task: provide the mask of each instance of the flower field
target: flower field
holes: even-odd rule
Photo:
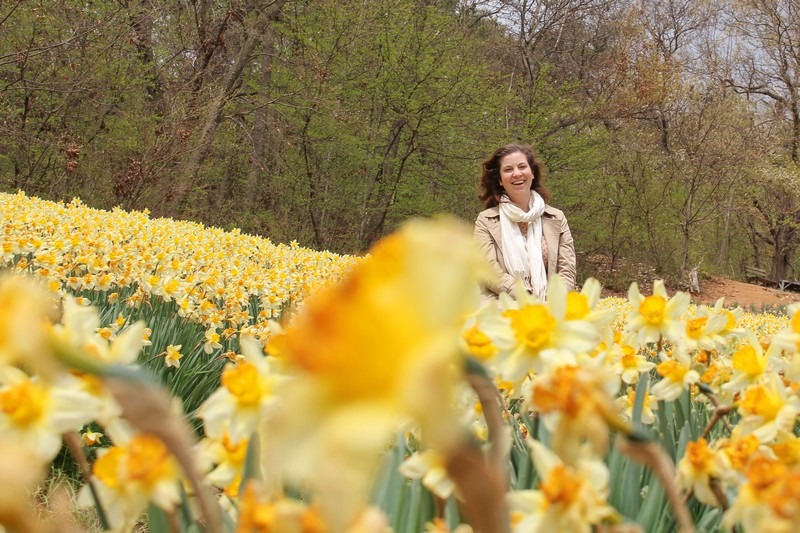
[[[488,270],[471,246],[471,230],[453,219],[412,220],[361,258],[316,251],[184,221],[150,218],[147,213],[94,210],[75,200],[67,205],[19,195],[0,194],[3,275],[0,279],[0,452],[0,524],[8,531],[285,531],[332,532],[759,531],[790,532],[800,526],[800,441],[797,436],[800,372],[800,313],[790,306],[786,315],[748,313],[723,305],[695,306],[683,292],[669,296],[659,281],[647,296],[633,283],[627,299],[601,298],[599,282],[587,279],[580,292],[568,292],[555,276],[543,302],[525,293],[479,308],[477,285]],[[44,506],[34,492],[52,478],[55,460],[67,456],[75,466],[68,506]]]

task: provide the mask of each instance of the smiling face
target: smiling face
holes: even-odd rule
[[[521,209],[528,210],[531,194],[531,188],[534,177],[532,170],[527,157],[523,152],[517,151],[500,158],[499,165],[500,183],[511,201]]]

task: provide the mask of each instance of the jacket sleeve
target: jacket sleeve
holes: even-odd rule
[[[575,290],[576,276],[576,258],[573,239],[566,217],[562,215],[559,241],[557,263],[557,274],[563,279],[568,291]]]
[[[503,292],[512,293],[515,283],[515,278],[507,273],[497,260],[497,244],[493,238],[489,229],[485,221],[478,217],[475,224],[474,235],[474,239],[479,249],[488,262],[494,275],[492,279],[488,280],[484,283],[484,287],[491,292],[497,295]]]

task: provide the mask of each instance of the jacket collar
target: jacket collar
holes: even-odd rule
[[[488,219],[497,219],[499,222],[499,205],[494,207],[488,208],[481,212],[479,215]],[[556,217],[557,213],[555,209],[548,205],[546,205],[543,215],[549,218]]]

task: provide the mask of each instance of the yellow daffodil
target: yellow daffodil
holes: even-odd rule
[[[584,441],[588,440],[597,454],[601,455],[607,449],[609,423],[615,422],[619,416],[614,400],[621,384],[618,377],[600,368],[589,368],[573,366],[562,366],[533,378],[523,389],[527,404],[533,412],[541,414],[544,423],[552,433],[552,447],[564,461],[571,463],[583,447]]]
[[[234,443],[227,434],[223,434],[219,439],[206,437],[198,444],[198,453],[200,462],[208,464],[207,472],[205,479],[210,485],[224,490],[230,496],[235,498],[238,494],[248,450],[249,439],[242,439]]]
[[[516,302],[506,298],[501,299],[501,315],[506,321],[485,326],[484,331],[501,350],[496,365],[497,371],[503,378],[519,386],[530,371],[538,373],[561,365],[576,364],[578,354],[592,350],[601,339],[600,325],[605,321],[605,314],[599,315],[598,322],[591,322],[585,319],[590,316],[584,295],[576,294],[570,303],[565,285],[558,276],[554,276],[549,283],[546,303],[526,294],[520,294]]]
[[[203,345],[203,350],[206,354],[210,354],[217,350],[221,349],[222,345],[218,342],[220,341],[220,336],[217,332],[215,327],[212,327],[205,332],[205,342]]]
[[[180,351],[183,345],[167,345],[164,355],[165,357],[165,365],[169,367],[180,368],[180,360],[183,355],[182,355]]]
[[[98,494],[112,529],[130,531],[150,501],[168,512],[180,501],[180,471],[176,462],[162,442],[152,435],[140,434],[132,437],[129,441],[98,451],[98,458],[93,465],[91,482]],[[93,501],[87,484],[80,490],[79,503],[85,506],[92,505]]]
[[[705,306],[701,306],[696,312],[694,316],[688,316],[684,318],[685,330],[685,336],[682,337],[681,341],[685,350],[689,351],[696,350],[705,350],[709,351],[723,348],[726,344],[726,340],[722,333],[725,332],[731,318],[728,314],[711,310]]]
[[[800,471],[790,469],[779,461],[760,454],[750,462],[745,473],[746,482],[739,487],[738,495],[731,506],[723,516],[723,527],[730,528],[739,523],[746,531],[793,532],[800,521],[800,507],[798,503],[800,496]]]
[[[753,458],[758,456],[777,457],[771,448],[761,443],[755,435],[743,433],[741,426],[735,426],[729,438],[723,438],[714,443],[714,448],[719,451],[718,457],[724,466],[717,475],[727,486],[735,487],[746,481],[745,474]]]
[[[53,366],[52,354],[46,343],[46,326],[49,316],[52,312],[52,304],[46,291],[32,280],[18,276],[3,275],[0,279],[0,365],[24,364],[39,371]]]
[[[769,375],[767,371],[770,365],[769,358],[758,341],[751,332],[746,338],[746,342],[737,350],[731,355],[732,375],[727,383],[722,384],[721,388],[726,391],[733,393],[739,392],[752,385],[768,379]]]
[[[326,533],[334,530],[326,521],[319,508],[300,501],[272,495],[255,481],[249,481],[244,488],[239,506],[236,533]],[[344,525],[340,531],[344,533],[389,533],[386,516],[376,508],[367,508],[351,522]]]
[[[93,419],[98,407],[98,402],[80,389],[80,383],[69,375],[62,375],[47,383],[35,377],[31,377],[16,368],[5,367],[0,369],[0,438],[18,443],[24,446],[43,460],[51,460],[57,455],[61,447],[61,435],[68,431],[76,431]]]
[[[717,452],[710,447],[706,439],[702,438],[697,441],[688,443],[684,455],[677,464],[678,483],[684,488],[691,490],[698,501],[713,507],[719,506],[720,502],[716,498],[711,487],[712,480],[720,478],[724,470],[724,465],[717,456]]]
[[[609,489],[609,473],[607,467],[600,460],[588,457],[580,461],[574,466],[565,465],[556,454],[537,441],[528,438],[532,458],[541,482],[536,490],[509,492],[508,497],[513,533],[533,533],[543,531],[552,531],[591,532],[596,525],[616,515],[615,511],[606,501]]]
[[[630,304],[633,308],[627,318],[626,331],[635,341],[640,346],[663,339],[676,343],[684,342],[685,328],[681,321],[681,316],[686,310],[690,302],[690,295],[682,292],[676,292],[672,298],[668,296],[662,280],[655,280],[653,287],[653,294],[644,298],[640,293],[636,282],[630,286],[628,297]]]
[[[618,408],[627,419],[631,420],[633,416],[633,410],[636,391],[634,387],[628,387],[627,392],[616,399],[615,402]],[[644,399],[640,423],[650,425],[657,419],[654,411],[658,409],[658,400],[648,391]]]
[[[99,444],[101,440],[104,435],[100,432],[96,432],[88,430],[81,434],[81,439],[84,445],[89,446],[94,446]]]
[[[787,392],[786,388],[779,376],[773,375],[762,383],[751,385],[742,392],[738,410],[742,417],[739,425],[743,431],[751,432],[763,443],[770,443],[782,432],[792,432],[800,412],[800,398]]]
[[[614,309],[600,308],[597,305],[600,299],[601,293],[601,284],[596,278],[588,278],[584,283],[580,292],[574,291],[567,292],[566,305],[565,320],[581,320],[589,322],[595,325],[598,329],[609,325],[615,317],[616,313]]]
[[[296,425],[293,435],[296,458],[290,462],[289,474],[311,480],[327,517],[352,515],[362,506],[365,493],[379,453],[402,419],[410,416],[420,424],[428,446],[440,450],[459,438],[455,408],[455,384],[459,374],[459,334],[463,317],[478,303],[477,278],[483,262],[473,245],[470,230],[452,219],[414,220],[373,247],[367,260],[356,267],[340,283],[324,287],[309,297],[282,334],[271,339],[271,349],[294,375],[285,405],[286,423]],[[340,491],[343,486],[353,489],[348,495]],[[346,474],[348,481],[336,480]]]
[[[685,357],[679,356],[671,358],[665,358],[662,362],[657,365],[656,370],[663,378],[651,387],[651,394],[656,398],[660,400],[671,401],[677,399],[681,394],[685,390],[700,379],[699,373],[691,368],[690,363]]]
[[[633,384],[637,383],[641,375],[648,372],[657,365],[648,360],[642,353],[631,346],[623,344],[612,349],[610,353],[613,359],[612,368],[615,372],[619,374],[623,382],[629,384]]]
[[[70,345],[89,357],[105,363],[126,364],[131,364],[135,362],[143,345],[145,326],[143,322],[136,322],[125,329],[119,334],[114,336],[110,335],[104,336],[101,331],[99,313],[97,307],[80,305],[76,299],[68,296],[63,300],[63,314],[61,322],[53,327],[53,342],[65,343]]]
[[[273,371],[269,360],[263,355],[259,342],[247,336],[241,339],[241,348],[244,358],[240,363],[228,363],[223,371],[221,380],[222,384],[200,407],[198,417],[203,420],[206,434],[215,439],[222,439],[225,435],[233,444],[249,438],[257,428],[259,422],[273,412],[279,401],[276,390],[284,379]]]

